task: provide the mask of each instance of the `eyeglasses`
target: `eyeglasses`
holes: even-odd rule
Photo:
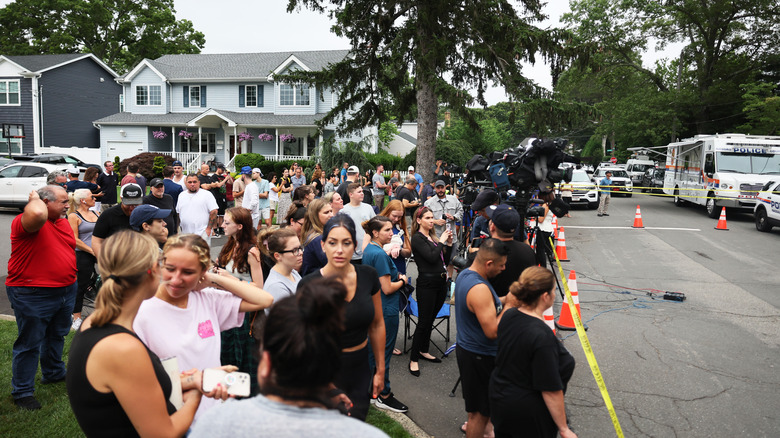
[[[295,256],[301,255],[304,251],[304,246],[300,246],[289,250],[279,251],[278,252],[279,254],[290,253],[291,253]]]

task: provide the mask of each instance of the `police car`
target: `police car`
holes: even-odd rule
[[[771,181],[764,185],[762,189],[758,194],[757,199],[757,203],[754,209],[754,217],[757,230],[765,232],[770,232],[773,226],[780,226],[780,182],[775,181]]]

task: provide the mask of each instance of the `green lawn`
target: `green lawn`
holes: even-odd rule
[[[36,389],[35,396],[42,405],[42,409],[37,411],[24,411],[17,409],[10,394],[11,388],[12,346],[18,332],[14,321],[0,321],[0,385],[3,395],[0,399],[0,437],[72,437],[83,436],[70,407],[64,382],[50,385],[40,385],[40,370],[36,377]],[[371,407],[367,422],[379,428],[392,437],[404,438],[412,436],[401,425],[383,413]],[[67,336],[63,356],[67,357],[74,331]]]

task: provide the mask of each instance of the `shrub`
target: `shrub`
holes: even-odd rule
[[[155,159],[160,156],[164,161],[163,167],[172,165],[174,158],[157,152],[144,152],[122,161],[117,165],[115,163],[115,171],[119,173],[122,178],[127,172],[127,165],[132,162],[138,163],[139,169],[139,174],[140,172],[148,181],[157,176],[154,171],[155,163]]]
[[[252,168],[261,168],[260,165],[265,161],[264,157],[260,154],[252,153],[246,153],[244,154],[240,154],[235,157],[234,164],[236,169],[239,170],[244,166],[248,166]]]
[[[385,169],[389,171],[396,170],[401,170],[400,166],[403,160],[403,158],[391,154],[385,151],[381,151],[376,154],[366,153],[365,155],[366,159],[371,165],[374,170],[380,164],[384,165]]]
[[[162,177],[163,170],[166,165],[166,164],[165,160],[163,156],[158,156],[154,158],[153,167],[152,171],[156,177]]]
[[[120,160],[119,156],[115,156],[114,159],[113,163],[114,165],[114,171],[118,173],[119,173],[120,165]]]

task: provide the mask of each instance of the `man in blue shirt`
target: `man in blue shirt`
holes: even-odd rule
[[[418,184],[417,184],[415,189],[419,195],[422,186],[424,182],[422,176],[418,173],[415,172],[415,170],[414,166],[409,166],[408,169],[409,176],[412,176],[416,179]]]
[[[612,173],[608,171],[605,174],[605,178],[599,181],[600,199],[597,216],[599,217],[606,216],[610,216],[607,212],[611,196],[610,192],[612,184]]]
[[[174,181],[173,182],[174,169],[170,166],[166,166],[163,170],[163,175],[164,193],[171,196],[173,200],[174,208],[175,213],[175,205],[177,204],[179,195],[183,190],[182,186]]]
[[[80,181],[79,178],[80,172],[78,168],[74,167],[69,167],[67,171],[69,180],[65,187],[67,192],[74,192],[75,190],[85,188],[93,191],[98,189],[98,186],[96,184],[84,181]]]

